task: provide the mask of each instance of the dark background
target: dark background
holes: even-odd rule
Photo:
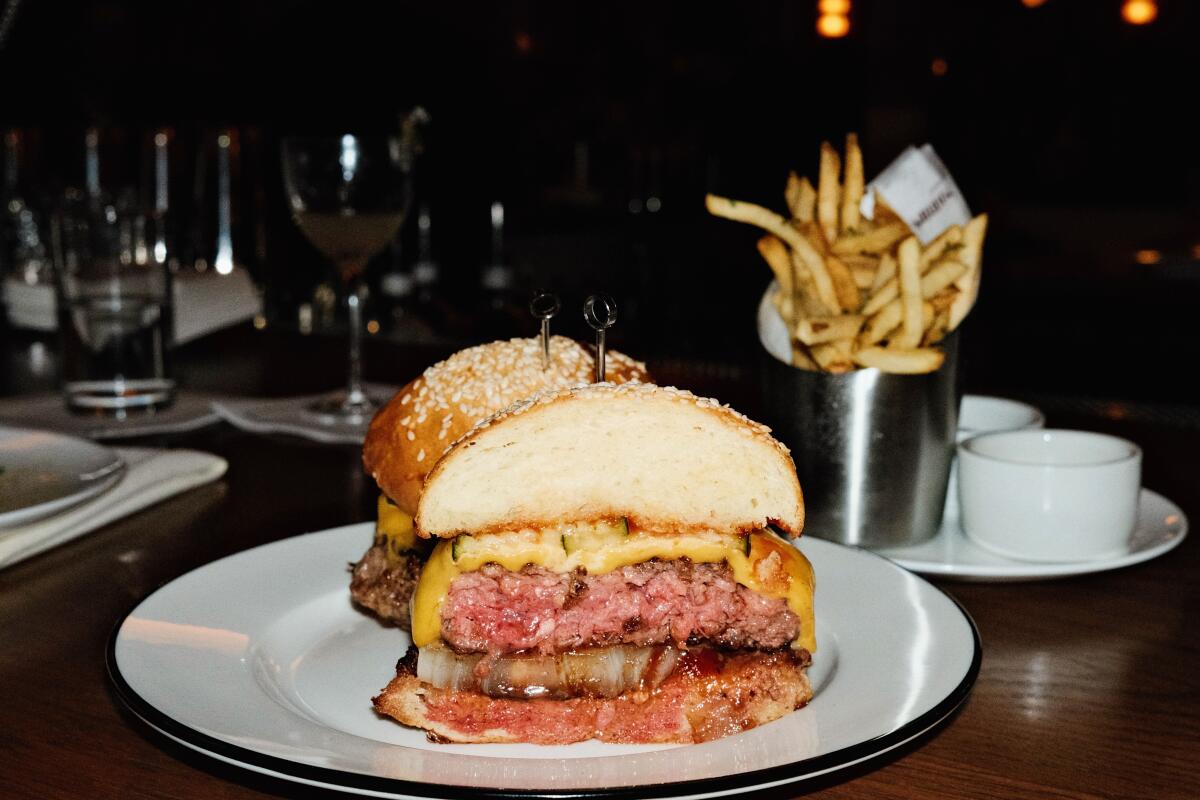
[[[816,35],[816,0],[706,6],[694,3],[233,2],[58,3],[23,0],[0,60],[0,127],[22,131],[21,183],[45,204],[82,178],[84,129],[100,129],[102,180],[108,186],[144,183],[148,137],[160,126],[172,130],[172,204],[182,252],[202,253],[208,240],[212,146],[220,130],[236,135],[237,256],[265,289],[270,324],[287,327],[327,273],[286,215],[278,166],[279,137],[304,131],[393,130],[401,112],[419,103],[433,116],[416,191],[431,212],[440,280],[434,291],[399,301],[376,292],[372,308],[385,336],[422,338],[453,346],[535,330],[521,308],[533,286],[554,287],[567,308],[555,329],[585,335],[577,309],[588,291],[609,290],[621,304],[616,343],[640,355],[743,365],[758,358],[752,313],[769,275],[754,250],[755,230],[706,216],[701,197],[709,190],[781,208],[787,169],[815,175],[819,141],[859,132],[870,178],[909,144],[933,143],[975,210],[990,213],[981,302],[963,332],[968,389],[1196,404],[1200,395],[1189,375],[1200,353],[1195,321],[1200,297],[1200,162],[1192,123],[1200,12],[1194,3],[1160,0],[1155,22],[1137,27],[1122,21],[1121,2],[1050,0],[1033,9],[1013,0],[972,3],[854,0],[848,37],[829,41]],[[482,292],[478,278],[489,257],[489,205],[506,203],[506,261],[516,268],[517,284],[503,297]],[[407,268],[413,256],[411,217],[400,249],[384,255],[377,271]]]

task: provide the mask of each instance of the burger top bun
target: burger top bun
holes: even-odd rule
[[[771,436],[769,429],[716,402],[679,389],[642,384],[613,385],[606,382],[550,392],[520,402],[475,427],[440,459],[426,480],[416,514],[416,529],[419,536],[449,538],[462,533],[481,534],[625,518],[632,529],[666,535],[708,531],[742,533],[772,525],[794,536],[800,534],[804,519],[803,497],[789,450]]]
[[[498,341],[465,349],[426,369],[424,373],[401,389],[372,420],[363,448],[363,465],[382,490],[403,511],[414,514],[425,477],[446,449],[476,424],[511,404],[540,392],[581,385],[594,380],[594,358],[590,349],[567,337],[553,336],[550,343],[550,367],[545,369],[540,337]],[[606,351],[606,380],[615,383],[650,381],[644,364],[613,350]]]

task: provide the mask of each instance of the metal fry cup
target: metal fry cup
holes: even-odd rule
[[[951,334],[939,345],[947,357],[938,372],[922,375],[888,374],[872,368],[841,374],[806,371],[781,360],[777,339],[772,340],[771,315],[781,324],[767,294],[759,313],[759,333],[765,349],[763,360],[764,420],[791,450],[805,498],[805,534],[855,546],[882,548],[912,545],[933,537],[940,527],[954,450],[959,394],[957,375],[958,334]]]

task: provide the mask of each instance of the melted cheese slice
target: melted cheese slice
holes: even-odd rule
[[[396,506],[384,495],[380,494],[377,504],[376,542],[386,544],[385,548],[389,562],[393,564],[405,558],[407,553],[419,548],[414,526],[413,517]]]
[[[800,621],[800,634],[791,646],[815,652],[813,603],[814,577],[810,563],[799,550],[770,531],[762,530],[745,537],[712,532],[677,536],[660,536],[636,532],[593,546],[586,545],[568,554],[563,542],[571,536],[572,526],[539,531],[527,530],[443,540],[436,545],[421,575],[412,599],[412,642],[419,648],[441,640],[441,606],[455,577],[493,562],[514,572],[530,564],[565,573],[582,566],[592,576],[653,559],[671,560],[686,556],[696,563],[728,562],[736,582],[763,596],[784,599]]]

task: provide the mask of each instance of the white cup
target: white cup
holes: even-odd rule
[[[1065,562],[1098,559],[1123,552],[1135,527],[1141,474],[1141,450],[1131,442],[1104,434],[1064,430],[1023,430],[983,434],[968,439],[958,445],[959,487],[962,526],[967,536],[981,547],[1007,557],[1039,562]]]
[[[979,395],[964,395],[961,400],[955,443],[960,443],[971,437],[989,432],[1044,428],[1046,418],[1038,408],[1018,401],[998,397]],[[957,457],[952,466],[948,485],[943,519],[956,519],[960,516]]]
[[[1045,417],[1038,408],[1018,401],[997,397],[978,395],[964,395],[961,402],[958,423],[958,442],[982,433],[1044,427]]]

